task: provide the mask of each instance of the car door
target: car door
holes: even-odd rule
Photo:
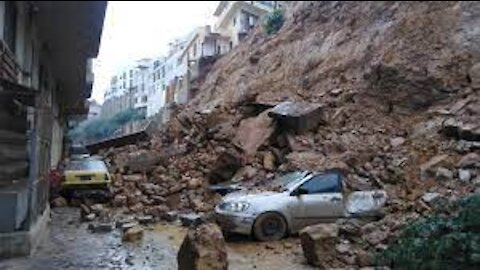
[[[317,175],[308,180],[297,188],[296,193],[301,195],[295,195],[297,202],[298,210],[295,214],[296,222],[301,226],[305,226],[323,221],[335,220],[339,217],[343,216],[344,212],[343,198],[342,193],[341,176],[336,173],[326,173]]]

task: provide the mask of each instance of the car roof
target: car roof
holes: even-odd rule
[[[67,171],[107,171],[107,169],[106,165],[102,160],[92,159],[85,159],[81,160],[73,160],[67,163],[65,169]]]

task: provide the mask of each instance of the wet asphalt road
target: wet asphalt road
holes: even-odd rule
[[[179,247],[186,233],[186,229],[174,224],[158,224],[146,228],[143,240],[135,243],[122,243],[120,231],[116,230],[106,233],[92,233],[87,230],[88,224],[80,222],[80,214],[78,208],[57,208],[52,210],[52,219],[48,235],[40,247],[31,256],[0,261],[0,270],[40,270],[73,269],[160,269],[164,270],[177,269],[176,255]],[[229,269],[313,269],[305,264],[298,238],[291,238],[273,243],[260,243],[245,237],[235,237],[228,240]]]

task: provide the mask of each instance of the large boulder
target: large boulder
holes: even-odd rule
[[[301,243],[305,258],[309,264],[319,267],[321,269],[326,269],[339,267],[339,263],[335,249],[338,235],[338,225],[333,223],[334,224],[320,224],[304,228],[300,233]]]
[[[271,117],[277,121],[282,128],[282,129],[292,131],[298,133],[302,133],[316,128],[320,123],[324,122],[322,108],[321,104],[309,103],[303,102],[299,102],[285,101],[275,106],[268,114]]]
[[[246,155],[253,155],[257,152],[258,148],[266,142],[274,132],[275,128],[274,122],[272,118],[268,117],[268,110],[267,112],[262,113],[256,117],[248,118],[241,121],[235,137],[233,140],[234,144],[238,145],[242,149]]]
[[[228,265],[226,245],[223,235],[219,227],[212,223],[206,223],[195,228],[191,228],[188,232],[181,246],[177,256],[178,266],[178,270],[224,270],[228,269]]]

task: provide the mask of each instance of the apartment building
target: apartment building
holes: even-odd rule
[[[184,104],[194,97],[199,87],[199,82],[202,81],[218,57],[229,52],[230,48],[229,44],[230,38],[217,33],[212,32],[211,26],[207,25],[207,26],[198,27],[193,33],[187,43],[183,51],[180,55],[180,60],[186,68],[185,67],[183,78],[184,78],[183,83],[176,91],[176,102],[180,104]]]
[[[90,101],[89,102],[89,107],[88,112],[87,119],[94,119],[100,117],[101,111],[101,106],[97,101],[93,100],[92,100]]]
[[[263,19],[265,15],[277,8],[282,7],[282,1],[221,1],[215,10],[214,15],[216,18],[216,23],[214,28],[215,32],[220,33],[221,35],[230,37],[230,41],[229,46],[231,50],[234,47],[244,39],[257,24],[259,22]]]
[[[120,112],[130,108],[134,108],[146,113],[148,104],[148,92],[151,86],[150,74],[153,68],[153,59],[145,58],[133,62],[123,68],[115,75],[111,79],[109,88],[104,92],[104,102],[102,105],[101,116],[105,118],[111,117]]]
[[[64,131],[68,120],[88,113],[88,99],[91,94],[93,79],[91,59],[97,56],[107,1],[79,1],[75,2],[51,1],[0,1],[0,213],[2,217],[0,221],[0,258],[28,254],[37,245],[41,235],[45,233],[49,216],[48,197],[49,185],[47,176],[50,169],[58,164],[62,157],[64,136]]]
[[[152,69],[150,77],[150,88],[147,107],[147,117],[150,117],[156,114],[166,105],[174,102],[178,103],[178,97],[175,93],[184,86],[185,80],[185,76],[187,68],[186,63],[182,61],[181,55],[185,49],[188,38],[183,38],[172,41],[169,45],[169,51],[166,57],[160,57],[153,61]]]

